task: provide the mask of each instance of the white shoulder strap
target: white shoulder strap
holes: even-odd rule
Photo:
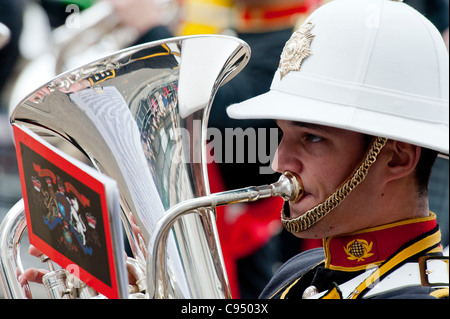
[[[426,286],[436,288],[448,288],[449,284],[449,268],[448,259],[440,258],[428,258],[422,262],[417,263],[415,262],[407,263],[392,272],[382,280],[377,283],[365,294],[363,298],[369,298],[401,288],[417,286]]]
[[[397,269],[389,273],[386,277],[379,281],[365,283],[369,290],[362,298],[369,298],[402,288],[418,286],[426,286],[436,288],[448,288],[449,284],[449,261],[448,257],[423,257],[417,262],[406,263]],[[376,273],[378,270],[377,266],[369,269],[365,272],[338,286],[343,299],[351,299],[358,286],[365,281],[373,277],[373,273],[377,279],[378,277]],[[328,291],[324,291],[310,297],[312,299],[319,299],[326,295]]]

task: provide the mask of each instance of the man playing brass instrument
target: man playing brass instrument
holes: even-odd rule
[[[335,0],[321,7],[311,15],[286,44],[270,92],[229,108],[229,116],[237,118],[275,118],[283,133],[273,166],[278,172],[291,171],[302,180],[304,194],[298,201],[289,203],[282,214],[283,225],[300,238],[323,238],[324,249],[311,250],[296,256],[282,266],[261,294],[261,298],[433,298],[448,297],[448,258],[443,258],[439,230],[435,216],[428,208],[427,183],[432,164],[438,153],[448,156],[448,54],[438,31],[421,15],[402,2],[385,0]],[[39,272],[23,274],[29,281],[38,280]]]
[[[314,298],[333,299],[378,298],[448,298],[448,257],[442,257],[441,237],[435,214],[429,211],[427,184],[432,165],[438,153],[449,156],[448,108],[448,53],[439,32],[422,15],[401,1],[379,0],[335,0],[316,10],[294,34],[286,44],[270,92],[228,108],[228,114],[234,118],[275,118],[283,134],[272,166],[279,172],[290,171],[298,175],[302,181],[304,194],[300,200],[285,205],[281,220],[288,231],[301,238],[323,238],[324,249],[313,249],[295,256],[281,267],[262,293],[261,298]]]

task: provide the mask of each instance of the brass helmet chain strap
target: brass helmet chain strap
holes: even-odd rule
[[[352,190],[364,180],[367,174],[369,169],[375,162],[379,153],[386,143],[388,139],[380,137],[376,137],[372,143],[372,144],[358,168],[354,171],[353,175],[346,180],[340,187],[324,201],[300,216],[291,219],[285,216],[283,208],[281,215],[281,220],[286,230],[292,233],[303,231],[311,227],[325,216],[336,207],[350,194]]]

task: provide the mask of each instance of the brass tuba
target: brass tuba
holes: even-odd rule
[[[12,113],[11,122],[16,125],[27,127],[66,153],[84,161],[116,181],[120,195],[121,220],[133,254],[128,263],[133,267],[141,297],[156,298],[231,298],[228,282],[215,222],[215,207],[233,202],[250,201],[271,196],[281,196],[288,200],[294,200],[302,190],[293,174],[285,174],[275,184],[210,195],[206,163],[206,131],[209,112],[215,94],[219,87],[234,77],[246,64],[250,56],[250,50],[247,44],[237,38],[225,36],[194,36],[168,39],[126,49],[71,71],[64,73],[42,87],[20,103]],[[0,227],[1,283],[8,298],[32,298],[28,284],[21,288],[16,279],[24,270],[17,247],[26,226],[23,199],[9,211]],[[83,103],[80,94],[100,94],[103,98]]]

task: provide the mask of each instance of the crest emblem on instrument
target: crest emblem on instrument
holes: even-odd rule
[[[310,45],[312,41],[315,36],[311,33],[311,29],[315,26],[310,20],[301,25],[299,29],[294,32],[291,37],[286,44],[282,52],[279,66],[281,77],[282,78],[286,75],[291,71],[299,71],[304,59],[311,55]]]

